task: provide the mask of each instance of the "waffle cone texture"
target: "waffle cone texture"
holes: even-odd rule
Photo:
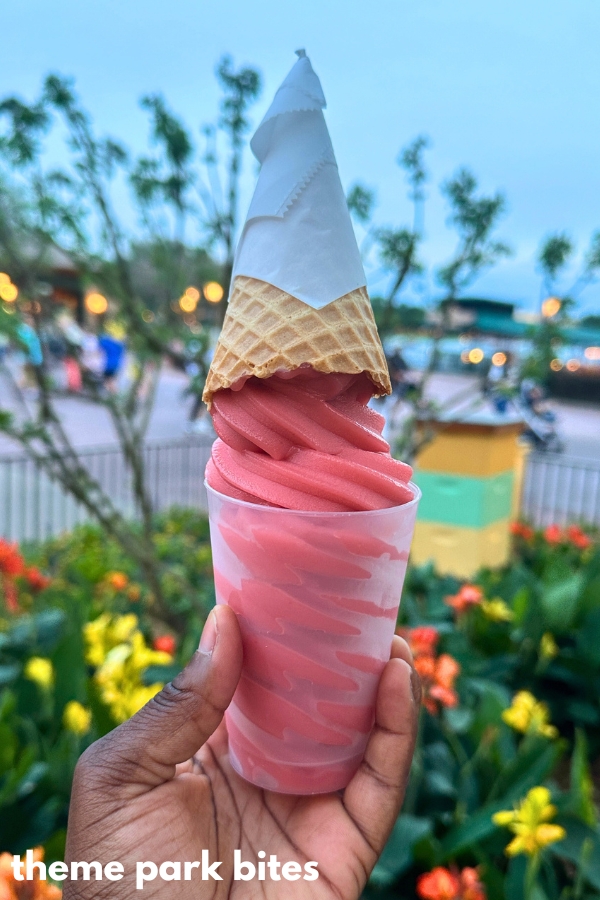
[[[366,373],[374,384],[376,395],[390,394],[391,388],[387,365],[366,288],[361,287],[317,310],[271,284],[246,276],[236,276],[222,330],[209,371],[202,398],[210,409],[214,392],[232,387],[239,379],[250,377],[267,378],[279,371],[293,371],[307,364],[319,372],[351,374]]]

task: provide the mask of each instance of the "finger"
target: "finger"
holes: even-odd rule
[[[395,658],[404,659],[411,668],[413,667],[413,655],[410,649],[408,642],[403,638],[398,635],[394,635],[391,648],[390,658]]]
[[[236,615],[228,606],[214,607],[207,620],[198,650],[186,668],[135,715],[89,749],[90,759],[85,759],[86,767],[110,771],[112,780],[122,785],[127,784],[146,790],[172,778],[177,765],[193,756],[217,728],[232,697],[240,676],[243,655],[241,637]]]
[[[363,761],[344,793],[343,802],[346,810],[377,857],[382,850],[400,809],[409,775],[417,731],[419,700],[418,676],[406,660],[395,655],[386,665],[379,686],[376,710],[376,722],[368,743]],[[404,653],[402,646],[394,642],[393,652]]]

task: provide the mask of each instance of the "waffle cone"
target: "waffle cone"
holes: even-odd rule
[[[387,365],[366,288],[361,287],[317,310],[271,284],[246,276],[236,276],[225,319],[204,389],[203,398],[209,409],[215,392],[230,387],[240,379],[252,376],[266,378],[281,370],[292,371],[307,363],[319,372],[353,374],[366,373],[374,384],[377,395],[390,394],[391,388]]]

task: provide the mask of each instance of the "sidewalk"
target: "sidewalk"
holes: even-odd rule
[[[156,401],[148,432],[148,440],[176,440],[184,436],[192,398],[183,396],[188,380],[186,374],[165,367],[159,383]],[[557,425],[566,442],[565,452],[570,455],[591,459],[600,459],[600,408],[563,401],[551,401],[550,406],[556,411],[558,418]],[[63,399],[55,403],[68,434],[76,447],[88,447],[109,446],[118,442],[107,411],[103,408],[74,399]],[[476,379],[470,376],[437,374],[431,378],[427,395],[442,403],[466,390],[471,386],[476,387]],[[0,457],[21,453],[19,447],[0,434]]]

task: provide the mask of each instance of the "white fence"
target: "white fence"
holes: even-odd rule
[[[37,465],[24,456],[0,458],[0,536],[13,541],[38,541],[71,529],[88,518],[88,513]],[[521,516],[536,525],[578,523],[600,525],[600,461],[589,461],[557,454],[531,453],[527,460],[522,495]],[[154,508],[160,510],[176,505],[206,509],[204,470],[210,454],[211,439],[199,437],[165,443],[150,443],[145,447],[147,480]],[[128,516],[134,517],[136,513],[129,472],[117,447],[81,451],[80,455],[89,472],[109,495],[116,507]]]
[[[542,453],[531,453],[527,461],[521,501],[521,515],[537,527],[555,523],[562,525],[573,523],[600,526],[600,461],[590,460],[558,454]]]
[[[13,541],[38,541],[71,529],[89,518],[87,511],[56,482],[51,480],[41,467],[25,456],[0,458],[0,536]],[[198,437],[176,442],[148,443],[145,448],[145,461],[148,487],[154,508],[160,510],[176,505],[206,509],[206,494],[204,486],[204,470],[210,455],[211,439]],[[134,517],[136,512],[130,474],[118,446],[79,451],[79,456],[91,475],[108,495],[116,507],[127,516]]]

